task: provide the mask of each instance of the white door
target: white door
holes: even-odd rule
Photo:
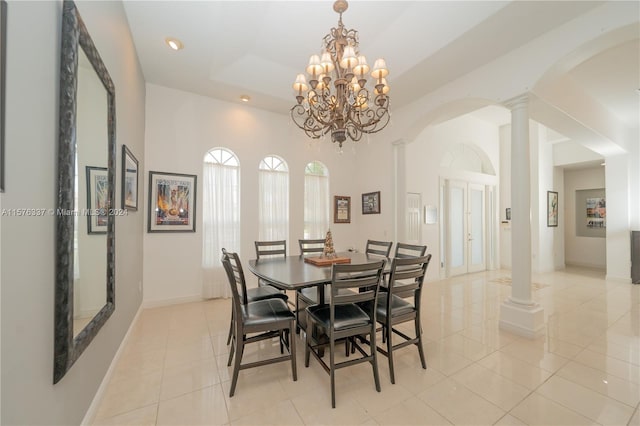
[[[406,232],[405,243],[412,244],[420,244],[421,228],[420,210],[421,200],[421,195],[418,193],[407,193],[406,202]]]
[[[445,183],[447,218],[445,229],[446,259],[448,276],[458,275],[473,272],[481,271],[486,269],[485,254],[485,204],[484,185],[450,180]]]

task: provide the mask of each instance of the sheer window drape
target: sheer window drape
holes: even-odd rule
[[[214,161],[210,158],[205,158],[203,174],[203,272],[203,298],[227,298],[231,296],[229,285],[221,261],[222,248],[235,252],[240,252],[240,195],[239,168],[236,160],[226,164],[216,159],[214,154]]]
[[[314,162],[307,165],[305,172],[304,226],[304,238],[324,238],[329,227],[330,219],[329,186],[329,178],[326,168],[320,163]]]
[[[289,216],[289,175],[287,171],[270,170],[261,168],[259,172],[259,240],[288,240]]]

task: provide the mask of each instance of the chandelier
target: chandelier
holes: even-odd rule
[[[370,68],[364,55],[359,52],[358,31],[344,28],[341,14],[348,9],[348,1],[338,0],[333,5],[333,10],[340,15],[337,28],[332,28],[329,33],[323,38],[321,55],[311,55],[306,71],[309,76],[308,84],[304,74],[298,74],[293,87],[296,92],[297,104],[291,108],[291,116],[295,124],[313,139],[318,139],[331,131],[332,142],[338,143],[341,151],[343,142],[349,137],[353,141],[359,141],[363,134],[370,134],[378,132],[387,126],[390,120],[388,86],[385,78],[389,72],[384,59],[377,59],[370,74],[373,79],[371,92],[367,85],[367,79]]]

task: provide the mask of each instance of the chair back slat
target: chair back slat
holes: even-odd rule
[[[222,250],[222,263],[226,273],[232,293],[234,305],[238,310],[241,304],[246,304],[248,299],[247,296],[247,292],[246,283],[241,262],[236,252],[228,252],[224,247]]]
[[[256,258],[259,259],[266,256],[279,256],[286,257],[286,240],[278,240],[274,241],[255,241]]]
[[[298,242],[299,242],[300,254],[303,255],[311,253],[322,253],[324,248],[325,239],[299,239]]]
[[[391,311],[392,294],[393,295],[403,298],[414,296],[416,305],[420,296],[427,268],[431,258],[431,253],[425,256],[401,258],[393,258],[391,265],[391,269],[387,288],[389,293],[388,302],[388,312]]]
[[[389,242],[373,240],[368,240],[366,245],[365,254],[371,254],[380,255],[385,257],[389,257],[391,249],[393,243]]]
[[[397,242],[396,248],[394,257],[399,258],[417,257],[424,256],[427,249],[427,245],[415,245],[404,243]]]
[[[330,304],[330,312],[331,324],[335,324],[335,307],[337,306],[360,302],[372,302],[370,306],[375,306],[385,264],[385,260],[361,264],[334,264],[332,267],[332,279],[329,306]],[[375,308],[369,314],[372,321],[375,323]]]

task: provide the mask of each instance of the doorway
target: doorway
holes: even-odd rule
[[[443,264],[446,276],[452,276],[487,270],[487,211],[486,190],[483,184],[464,181],[446,179],[443,186],[443,203],[445,220],[442,225],[442,235],[444,259]]]

